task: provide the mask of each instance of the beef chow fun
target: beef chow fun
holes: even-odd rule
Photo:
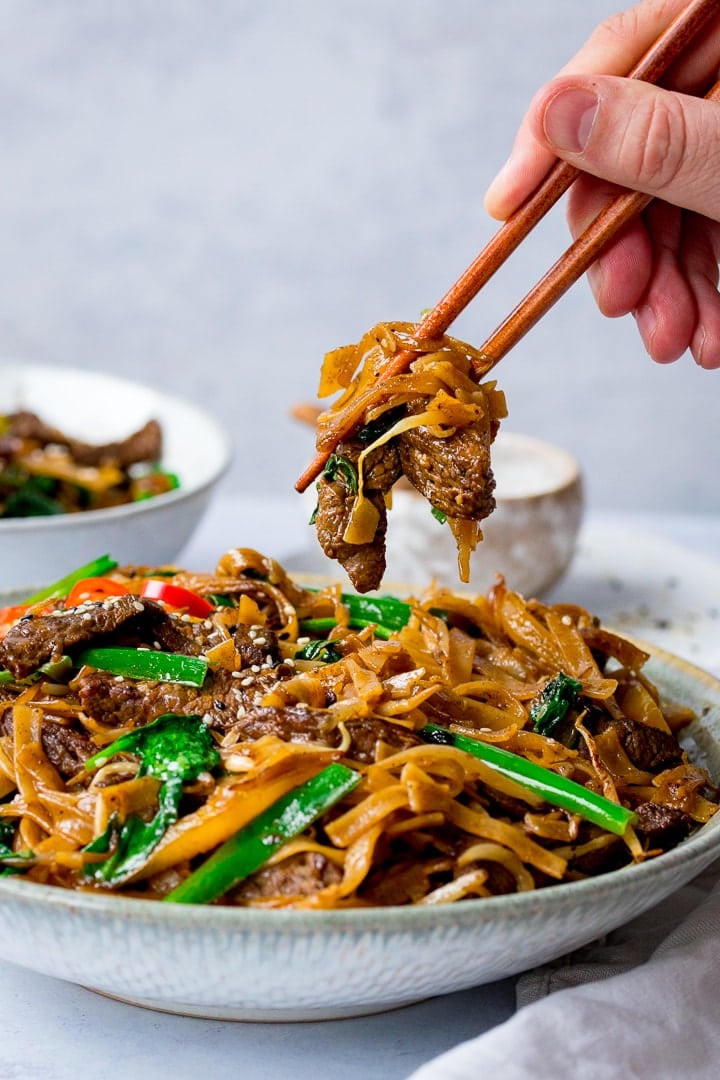
[[[418,338],[418,327],[410,323],[380,323],[355,344],[334,350],[324,358],[318,395],[321,399],[339,391],[336,401],[317,419],[317,449],[331,452],[317,483],[318,503],[313,519],[323,552],[343,566],[356,590],[363,593],[379,588],[385,569],[385,540],[392,487],[403,475],[428,501],[434,515],[451,529],[457,544],[460,581],[469,581],[469,558],[482,536],[481,523],[495,508],[491,445],[506,414],[505,398],[494,381],[478,382],[475,373],[483,364],[483,356],[471,346],[445,335],[435,341]],[[406,371],[387,377],[389,367],[402,350],[414,354]]]
[[[81,568],[2,614],[0,652],[0,863],[3,873],[51,886],[172,902],[303,909],[451,903],[570,883],[660,856],[716,814],[720,791],[679,740],[694,714],[681,704],[666,702],[644,672],[647,654],[577,606],[526,601],[500,578],[490,593],[472,598],[439,588],[409,599],[343,593],[340,585],[312,588],[293,580],[277,562],[249,548],[228,551],[209,574],[168,567],[118,566],[107,557]]]

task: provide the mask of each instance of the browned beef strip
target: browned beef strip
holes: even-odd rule
[[[89,735],[72,727],[45,718],[42,724],[41,741],[44,752],[63,777],[68,778],[79,772],[87,758],[97,749]],[[12,710],[7,708],[0,722],[0,733],[12,738],[14,733]]]
[[[600,726],[604,731],[609,727],[615,729],[620,743],[633,764],[644,771],[653,772],[679,764],[682,760],[682,749],[674,735],[623,716],[618,719],[609,719]]]
[[[327,886],[338,883],[342,878],[342,870],[320,852],[302,852],[289,857],[278,864],[265,867],[258,871],[230,892],[225,898],[225,904],[241,904],[254,899],[266,899],[275,896],[311,896]]]
[[[244,739],[254,740],[270,733],[286,741],[314,743],[332,747],[339,744],[342,735],[333,724],[332,717],[324,711],[301,706],[287,706],[283,708],[269,707],[254,707],[238,720],[237,727]],[[420,740],[414,733],[381,719],[367,717],[347,720],[344,723],[352,741],[345,755],[362,763],[373,763],[378,742],[383,742],[397,750],[418,744]]]
[[[11,627],[0,646],[0,666],[6,667],[17,678],[25,677],[47,662],[56,659],[77,645],[89,643],[133,646],[140,644],[155,646],[170,652],[197,655],[219,639],[204,623],[188,624],[170,614],[155,601],[128,594],[41,615],[26,616]]]
[[[43,615],[31,615],[23,618],[10,628],[0,646],[0,664],[9,669],[16,678],[23,678],[48,661],[56,660],[73,646],[111,633],[129,620],[136,620],[149,602],[140,600],[131,594],[109,598],[105,601]]]
[[[273,665],[277,664],[280,658],[278,639],[275,632],[265,627],[250,627],[241,623],[236,629],[234,635],[234,641],[236,649],[241,659],[241,669],[247,669],[257,666],[261,667],[269,661]]]
[[[45,423],[33,412],[21,411],[10,415],[9,435],[36,440],[43,445],[54,444],[66,447],[74,461],[81,465],[98,466],[109,461],[123,469],[134,463],[160,461],[162,447],[162,438],[160,424],[153,418],[124,440],[95,445],[72,437]]]
[[[52,721],[44,720],[42,726],[42,734],[41,739],[43,748],[48,758],[64,777],[70,777],[76,774],[82,767],[86,759],[97,749],[90,737],[84,732]]]
[[[197,689],[175,684],[126,679],[120,680],[105,672],[90,669],[83,672],[73,683],[82,706],[83,711],[95,721],[112,727],[128,725],[141,726],[166,713],[186,714],[196,712],[189,703],[197,699]]]
[[[368,455],[365,464],[364,493],[378,512],[378,523],[375,534],[370,542],[363,544],[348,544],[343,537],[349,521],[355,495],[339,474],[333,481],[322,477],[318,484],[318,505],[316,524],[320,545],[327,556],[341,563],[357,591],[363,593],[378,588],[382,580],[386,566],[385,551],[385,539],[387,527],[387,511],[384,497],[400,475],[399,458],[394,444],[387,444]],[[339,445],[336,452],[356,466],[363,446],[358,440],[350,440]]]
[[[446,438],[435,437],[425,426],[409,429],[396,437],[403,473],[423,496],[437,509],[452,518],[481,520],[489,516],[495,506],[494,490],[495,483],[490,460],[491,439],[489,425],[478,424],[461,429]],[[416,403],[410,409],[417,413],[424,409],[424,403]]]
[[[637,818],[636,831],[642,836],[648,839],[652,847],[661,847],[665,850],[674,846],[690,833],[693,823],[691,818],[680,810],[647,802],[634,807]]]

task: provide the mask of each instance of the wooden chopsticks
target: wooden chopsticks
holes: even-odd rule
[[[481,348],[485,361],[475,366],[475,376],[481,378],[523,337],[587,269],[618,231],[649,204],[652,198],[636,191],[619,194],[598,216],[487,340]],[[431,340],[441,337],[470,302],[568,189],[580,172],[574,166],[558,161],[531,195],[498,230],[473,261],[419,325],[417,335],[420,339]],[[683,53],[718,9],[717,0],[692,0],[666,29],[627,76],[655,84]],[[301,493],[320,475],[332,451],[328,450],[318,453],[296,483],[296,490]],[[382,381],[404,372],[418,353],[402,349],[378,377]],[[705,97],[720,100],[719,81]],[[351,431],[340,433],[338,441],[350,435]]]

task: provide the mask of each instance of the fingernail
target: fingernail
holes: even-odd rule
[[[543,120],[543,126],[547,139],[559,149],[573,153],[579,153],[583,151],[590,135],[600,100],[593,91],[584,89],[568,89],[559,91],[546,105]]]
[[[510,173],[511,167],[511,159],[509,158],[502,166],[490,183],[486,191],[485,198],[490,200],[494,199],[496,191],[502,191],[506,176]]]
[[[642,339],[648,352],[651,353],[652,341],[656,329],[657,321],[656,315],[653,308],[649,303],[644,303],[633,313]]]

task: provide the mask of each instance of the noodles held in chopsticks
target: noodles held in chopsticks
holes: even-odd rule
[[[599,625],[583,608],[526,601],[500,579],[488,595],[472,597],[435,589],[409,601],[344,594],[337,584],[312,590],[292,580],[278,563],[250,549],[233,549],[207,574],[164,568],[118,567],[35,600],[5,619],[0,696],[0,857],[6,872],[53,886],[177,901],[209,900],[240,906],[320,909],[379,905],[442,904],[571,882],[659,855],[715,814],[719,789],[678,743],[678,733],[693,717],[684,706],[666,703],[643,672],[647,653]]]
[[[381,323],[365,334],[358,344],[340,348],[326,354],[321,373],[319,398],[340,392],[332,406],[317,419],[317,450],[333,450],[318,483],[318,506],[315,517],[319,541],[327,556],[341,562],[357,591],[364,592],[379,587],[385,568],[385,537],[392,487],[403,474],[429,502],[433,512],[449,525],[457,542],[460,580],[469,581],[469,557],[483,535],[479,524],[495,507],[490,448],[506,410],[505,397],[493,381],[478,384],[473,375],[473,364],[482,364],[482,355],[470,346],[447,335],[432,341],[418,339],[416,326],[409,323]],[[389,376],[395,356],[407,350],[416,355],[405,372]]]

